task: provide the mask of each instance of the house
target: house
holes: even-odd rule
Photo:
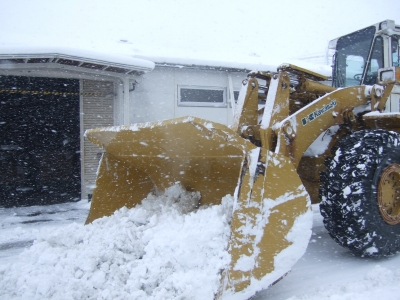
[[[242,81],[247,77],[248,69],[219,66],[193,65],[166,63],[156,63],[153,71],[142,75],[143,79],[135,84],[134,91],[131,95],[132,103],[130,107],[131,122],[136,123],[167,119],[191,115],[227,125],[232,124],[233,114],[233,109],[231,99],[237,99],[241,86]]]
[[[100,149],[84,139],[84,133],[87,128],[125,124],[130,123],[129,107],[131,100],[129,96],[133,85],[144,73],[151,71],[154,67],[154,63],[141,59],[108,55],[72,49],[15,49],[11,52],[3,49],[0,59],[0,176],[0,206],[11,206],[45,204],[78,200],[91,194],[101,153]]]
[[[39,49],[24,48],[7,50],[4,46],[0,54],[0,130],[0,206],[10,206],[48,204],[90,198],[95,182],[96,172],[102,150],[84,139],[84,131],[91,128],[153,121],[191,115],[228,125],[232,123],[233,109],[231,100],[238,96],[242,80],[246,78],[249,69],[228,66],[208,65],[181,64],[168,62],[154,63],[145,59],[112,55],[68,48],[56,49],[49,48]]]

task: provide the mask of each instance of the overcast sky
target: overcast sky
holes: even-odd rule
[[[263,60],[295,58],[316,53],[320,54],[324,52],[329,40],[362,28],[386,19],[393,19],[400,24],[400,1],[396,0],[369,1],[351,0],[321,1],[314,0],[302,1],[276,0],[151,0],[96,0],[0,0],[0,47],[19,45],[36,46],[81,47],[101,52],[106,51],[131,55],[155,57],[182,57],[218,60]]]

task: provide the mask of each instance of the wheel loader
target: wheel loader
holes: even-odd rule
[[[235,108],[233,125],[229,127],[195,117],[185,117],[156,122],[87,130],[86,135],[89,140],[105,149],[100,165],[87,223],[111,214],[121,207],[134,207],[154,189],[161,191],[178,182],[189,191],[199,191],[201,195],[200,205],[218,205],[226,194],[234,195],[235,201],[232,213],[231,234],[227,247],[232,260],[221,273],[221,280],[216,299],[248,299],[258,291],[267,288],[286,274],[305,251],[311,234],[312,220],[311,203],[319,203],[325,226],[334,240],[357,255],[370,257],[396,254],[400,249],[400,118],[399,108],[400,86],[399,48],[400,27],[390,20],[382,22],[331,41],[328,48],[333,54],[332,86],[326,84],[328,77],[290,64],[281,64],[275,72],[252,71],[243,83]]]

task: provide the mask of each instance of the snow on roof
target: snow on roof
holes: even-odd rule
[[[216,55],[210,56],[204,55],[204,57],[210,57],[210,59],[203,58],[202,54],[197,55],[191,52],[190,57],[188,54],[180,56],[173,56],[139,55],[135,56],[145,59],[148,59],[155,62],[157,66],[169,66],[173,65],[177,67],[204,66],[220,69],[233,69],[251,71],[265,71],[276,72],[278,67],[283,63],[290,63],[326,76],[331,76],[331,67],[327,65],[319,64],[298,59],[292,59],[284,61],[277,59],[264,60],[264,59],[257,57],[248,57],[247,59],[239,60],[236,58],[230,58],[226,56],[223,58],[218,59]]]
[[[233,51],[229,53],[225,53],[205,51],[194,51],[190,49],[185,49],[165,48],[159,53],[160,49],[150,47],[142,46],[140,50],[136,48],[132,49],[132,43],[126,40],[119,41],[115,43],[104,44],[95,49],[86,43],[82,43],[79,39],[69,41],[71,46],[66,46],[67,43],[63,42],[55,45],[44,37],[38,41],[29,41],[29,43],[21,42],[17,44],[7,44],[4,40],[0,47],[0,58],[17,58],[48,57],[50,56],[67,58],[68,57],[83,61],[123,67],[130,69],[141,70],[145,72],[151,71],[155,67],[155,63],[159,66],[163,65],[168,66],[174,65],[179,67],[200,66],[245,70],[269,71],[274,72],[280,64],[289,62],[299,66],[327,76],[331,76],[331,67],[323,64],[317,64],[303,60],[293,59],[282,61],[281,58],[269,58],[268,60],[255,54],[251,55],[238,55],[238,51]]]
[[[263,28],[249,26],[245,21],[250,15],[253,20],[261,20],[265,15],[259,10],[244,7],[240,2],[223,1],[216,3],[210,0],[205,2],[185,1],[168,2],[157,0],[137,3],[126,0],[118,0],[114,2],[89,0],[85,1],[71,0],[66,4],[50,0],[40,0],[30,1],[17,0],[0,4],[0,54],[29,54],[56,53],[143,67],[152,68],[151,62],[176,64],[233,68],[249,70],[273,71],[282,63],[291,63],[330,76],[330,66],[316,65],[305,62],[278,58],[287,55],[281,52],[297,54],[298,50],[294,35],[290,39],[290,46],[285,46],[285,34],[270,29],[267,36]],[[254,1],[260,6],[264,2]],[[229,12],[225,9],[230,6]]]
[[[63,47],[46,46],[38,47],[27,45],[21,45],[17,46],[0,46],[0,59],[21,59],[40,58],[63,59],[68,59],[81,62],[79,63],[88,63],[100,65],[105,67],[117,67],[124,68],[128,70],[132,69],[147,72],[152,70],[155,66],[154,62],[140,58],[136,58],[132,56],[122,54],[120,55],[116,54],[104,53],[83,48]]]

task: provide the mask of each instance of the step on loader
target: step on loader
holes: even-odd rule
[[[334,52],[333,67],[333,86],[327,85],[327,77],[291,64],[282,64],[276,72],[250,72],[244,81],[236,104],[233,125],[229,127],[194,117],[185,117],[164,121],[88,130],[85,134],[89,140],[105,149],[100,165],[87,224],[124,206],[133,207],[155,189],[161,191],[178,182],[188,191],[199,191],[201,195],[200,205],[216,205],[227,193],[235,196],[228,249],[232,262],[222,272],[220,287],[215,299],[248,299],[258,291],[267,288],[286,274],[305,251],[311,234],[312,220],[311,203],[319,203],[325,226],[336,242],[361,256],[376,256],[393,254],[400,250],[400,118],[399,108],[400,78],[398,41],[400,30],[393,21],[387,20],[330,42],[330,50]]]

